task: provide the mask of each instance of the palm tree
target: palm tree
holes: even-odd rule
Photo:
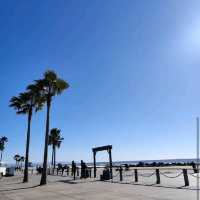
[[[2,161],[3,152],[5,148],[5,143],[9,142],[8,141],[8,138],[4,136],[0,138],[0,153],[1,151],[0,160],[0,164]]]
[[[40,79],[35,81],[38,87],[40,88],[42,96],[45,98],[46,103],[47,107],[46,120],[45,142],[44,152],[43,165],[42,175],[41,178],[40,185],[42,185],[46,184],[47,174],[47,167],[48,151],[48,147],[49,131],[49,127],[50,111],[52,100],[54,96],[59,95],[66,89],[69,87],[69,84],[63,80],[59,78],[55,72],[49,70],[44,73],[43,79]]]
[[[16,168],[20,167],[19,166],[19,163],[21,156],[18,154],[16,154],[13,158],[16,162]]]
[[[18,97],[12,97],[10,101],[10,107],[13,107],[16,111],[17,114],[24,114],[28,116],[28,121],[27,134],[26,143],[25,166],[23,182],[28,182],[28,172],[29,154],[30,138],[31,126],[32,114],[34,110],[36,112],[42,108],[43,104],[42,97],[41,99],[40,93],[36,85],[32,84],[27,87],[27,91],[23,93],[20,93]]]
[[[25,159],[25,157],[23,156],[20,157],[21,166],[20,167],[22,168],[23,163]]]
[[[61,130],[56,128],[52,128],[54,129],[51,129],[49,137],[49,145],[52,145],[52,161],[51,163],[53,166],[55,170],[56,162],[56,147],[59,148],[60,148],[60,146],[62,142],[65,139],[63,138],[62,138],[60,134]]]

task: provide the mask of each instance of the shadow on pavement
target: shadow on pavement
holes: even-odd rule
[[[23,190],[35,188],[41,185],[36,185],[34,186],[25,187],[10,189],[6,189],[0,190],[0,194],[2,192],[12,191]]]

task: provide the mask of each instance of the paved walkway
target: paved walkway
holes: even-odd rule
[[[47,186],[38,186],[40,176],[34,175],[30,177],[30,183],[26,184],[21,183],[22,177],[18,176],[16,177],[4,178],[0,180],[0,200],[42,200],[46,199],[51,200],[101,200],[131,200],[129,199],[138,200],[196,200],[196,190],[188,189],[181,189],[162,187],[124,184],[94,181],[77,180],[76,182],[70,180],[65,177],[49,176],[48,179],[49,182]]]

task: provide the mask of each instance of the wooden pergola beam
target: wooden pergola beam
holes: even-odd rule
[[[92,149],[93,151],[94,152],[107,150],[107,151],[112,149],[112,145],[105,145],[107,146],[96,147]]]

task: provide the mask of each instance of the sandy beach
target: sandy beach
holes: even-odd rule
[[[11,177],[3,177],[0,181],[0,200],[31,200],[35,199],[40,200],[47,199],[51,200],[55,199],[62,200],[66,199],[73,200],[103,200],[101,199],[109,200],[113,199],[118,200],[132,199],[141,200],[190,200],[196,199],[196,190],[195,186],[196,182],[196,178],[190,178],[190,186],[184,188],[183,179],[180,175],[178,178],[172,180],[165,177],[161,177],[161,184],[157,185],[153,176],[149,178],[141,177],[137,184],[126,179],[121,182],[116,180],[104,182],[92,178],[90,179],[84,179],[82,180],[78,179],[74,181],[72,177],[51,175],[48,178],[48,185],[44,186],[38,186],[40,179],[40,175],[35,175],[37,174],[30,175],[29,183],[22,183],[22,175],[18,174],[18,175]],[[142,173],[146,175],[147,173],[145,169]],[[170,174],[171,177],[174,174]]]

